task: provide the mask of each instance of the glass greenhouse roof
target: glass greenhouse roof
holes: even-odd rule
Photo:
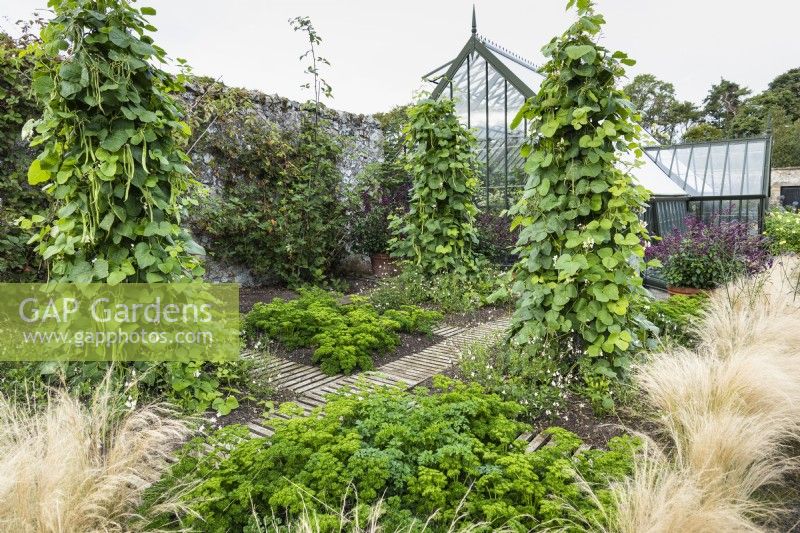
[[[515,202],[525,183],[524,162],[520,152],[529,132],[526,119],[513,130],[510,125],[524,102],[535,94],[544,78],[533,63],[478,34],[473,10],[472,35],[456,57],[425,75],[423,79],[436,84],[430,97],[455,99],[457,113],[465,125],[472,129],[478,141],[479,172],[483,182],[477,202],[481,210],[502,211]],[[637,180],[663,201],[684,202],[685,209],[707,219],[717,216],[762,222],[769,190],[770,152],[770,137],[760,137],[666,146],[658,146],[656,139],[645,134],[643,140],[646,157],[645,164],[632,170]]]
[[[679,186],[691,196],[698,197],[761,196],[768,195],[769,177],[769,137],[764,137],[713,142],[651,147],[645,148],[645,153]]]
[[[761,228],[769,194],[770,178],[770,136],[741,139],[736,139],[697,143],[647,147],[644,152],[672,181],[687,193],[689,211],[706,220],[713,220],[718,218],[733,219],[755,224]]]

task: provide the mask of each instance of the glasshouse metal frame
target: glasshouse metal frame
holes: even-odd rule
[[[685,229],[687,215],[693,214],[706,221],[737,220],[750,224],[753,231],[763,232],[764,215],[768,205],[771,169],[771,135],[747,138],[660,146],[646,147],[645,152],[667,176],[687,193],[686,195],[663,196],[652,196],[643,217],[647,223],[651,235],[660,236]],[[665,288],[666,284],[656,271],[648,271],[645,275],[645,283],[652,287]]]

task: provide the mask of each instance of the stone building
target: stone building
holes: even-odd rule
[[[800,167],[771,168],[770,206],[776,206],[780,205],[800,207]]]

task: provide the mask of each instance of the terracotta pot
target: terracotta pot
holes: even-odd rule
[[[377,254],[372,254],[370,258],[373,274],[379,277],[387,277],[397,273],[397,268],[394,262],[388,254],[382,253]]]
[[[686,287],[679,287],[667,285],[667,290],[670,295],[695,295],[704,291],[701,289]]]

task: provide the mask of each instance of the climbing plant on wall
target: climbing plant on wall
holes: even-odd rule
[[[546,76],[538,93],[524,105],[514,123],[527,119],[533,133],[523,150],[528,177],[523,196],[511,209],[512,228],[521,227],[516,252],[521,257],[512,270],[512,291],[517,297],[512,330],[514,343],[538,343],[577,355],[584,375],[603,374],[613,377],[623,374],[629,363],[628,355],[637,341],[633,304],[643,295],[641,274],[647,232],[638,217],[649,193],[633,182],[622,161],[628,155],[642,156],[636,137],[640,129],[628,98],[617,88],[625,66],[635,63],[622,52],[611,53],[596,42],[604,21],[588,0],[577,0],[578,20],[560,37],[552,39],[541,51],[549,60],[540,71]],[[568,1],[568,8],[576,5],[575,0]]]
[[[37,256],[26,243],[29,237],[16,223],[17,218],[33,209],[38,210],[45,208],[46,203],[41,192],[25,183],[24,176],[33,156],[22,144],[20,133],[25,122],[39,113],[30,92],[30,75],[33,67],[31,59],[23,53],[25,48],[35,40],[28,27],[24,27],[22,37],[15,39],[4,33],[0,33],[0,282],[31,281],[37,279],[39,273]]]
[[[58,209],[53,217],[39,213],[22,222],[25,227],[37,226],[39,230],[33,239],[38,252],[49,265],[51,279],[76,282],[105,281],[113,285],[123,281],[156,282],[196,278],[203,270],[195,254],[202,251],[181,227],[181,211],[194,201],[187,194],[195,184],[181,148],[190,131],[170,93],[179,87],[174,78],[152,64],[165,59],[165,53],[145,32],[155,30],[144,18],[155,10],[146,7],[136,10],[126,0],[50,0],[55,16],[42,31],[40,46],[35,48],[32,89],[45,108],[41,118],[26,124],[25,134],[33,134],[31,145],[41,151],[28,170],[28,183],[43,187]]]
[[[403,218],[394,219],[392,228],[396,236],[390,243],[392,256],[409,261],[411,265],[426,274],[449,272],[467,276],[479,269],[479,261],[474,249],[478,242],[475,226],[475,217],[478,211],[472,199],[479,183],[475,171],[475,137],[459,121],[455,113],[455,103],[451,100],[436,101],[427,99],[408,109],[408,123],[404,128],[406,153],[404,166],[413,178],[413,183],[409,211]]]

